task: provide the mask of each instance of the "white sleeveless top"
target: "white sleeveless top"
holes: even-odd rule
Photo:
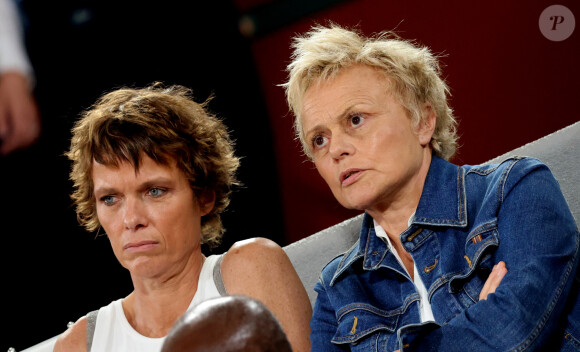
[[[130,325],[124,313],[122,306],[122,298],[112,302],[108,305],[99,309],[97,317],[92,341],[92,345],[89,350],[93,352],[127,351],[144,352],[156,352],[160,351],[165,337],[159,338],[152,338],[141,335]],[[190,308],[205,300],[225,295],[226,294],[219,268],[222,255],[211,255],[205,259],[199,278],[197,290],[188,308]],[[91,336],[87,335],[88,340]]]

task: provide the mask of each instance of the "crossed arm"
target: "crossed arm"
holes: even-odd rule
[[[480,292],[480,300],[462,311],[444,324],[407,325],[399,329],[394,337],[398,339],[397,347],[405,351],[444,351],[487,350],[509,351],[514,350],[533,350],[545,347],[559,330],[558,325],[565,321],[568,312],[565,308],[579,261],[579,235],[573,218],[556,181],[546,167],[528,162],[517,171],[524,176],[509,178],[499,194],[501,204],[497,214],[497,232],[500,238],[499,246],[494,250],[494,257],[498,262]],[[330,340],[336,331],[336,316],[323,285],[319,285],[319,295],[314,318],[320,328],[314,342],[325,346],[325,350],[342,350],[347,347],[332,346]]]
[[[490,294],[493,294],[500,284],[507,272],[506,264],[502,261],[501,261],[494,266],[480,293],[479,298],[480,301],[487,299]],[[400,352],[400,350],[397,350],[393,352]]]
[[[504,261],[508,271],[502,279],[492,276],[485,285],[482,292],[487,292],[487,298],[473,305],[445,324],[410,343],[410,350],[427,351],[434,349],[449,351],[483,350],[533,350],[544,347],[557,330],[558,325],[566,315],[565,307],[578,265],[579,236],[574,220],[556,181],[546,166],[528,162],[520,166],[521,177],[508,178],[500,196],[501,207],[497,216],[497,230],[501,238],[494,258]]]

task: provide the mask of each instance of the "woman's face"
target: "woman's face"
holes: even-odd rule
[[[311,149],[314,162],[320,174],[327,183],[338,201],[347,208],[370,211],[383,211],[398,200],[404,200],[424,181],[418,175],[419,170],[429,166],[431,150],[429,144],[433,128],[426,128],[424,123],[415,131],[406,110],[389,92],[389,81],[384,74],[373,68],[363,65],[355,65],[344,69],[331,79],[312,86],[306,92],[301,116],[304,136]],[[434,123],[434,115],[427,106],[426,110]]]
[[[177,168],[174,160],[167,166],[158,164],[148,157],[144,155],[138,173],[130,163],[122,162],[118,167],[106,166],[93,161],[92,175],[98,220],[109,237],[115,255],[122,265],[130,271],[133,276],[154,277],[166,274],[181,264],[188,262],[193,255],[200,254],[201,218],[213,208],[213,199],[202,202],[196,198],[184,174]]]

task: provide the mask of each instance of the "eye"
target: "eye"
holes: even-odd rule
[[[351,126],[356,127],[360,126],[364,121],[365,119],[361,116],[359,114],[355,114],[350,116],[349,117],[349,121],[351,125]]]
[[[318,148],[320,148],[327,144],[328,139],[325,137],[321,135],[317,135],[312,138],[312,143],[313,147]]]
[[[105,205],[110,206],[115,204],[115,202],[116,198],[114,196],[110,195],[107,195],[100,198],[101,203],[102,201]]]
[[[149,188],[149,193],[152,197],[156,198],[160,197],[165,194],[166,190],[161,188],[155,187],[150,189]]]

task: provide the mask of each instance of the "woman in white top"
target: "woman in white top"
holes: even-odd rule
[[[234,156],[232,143],[222,122],[204,109],[205,105],[194,102],[188,89],[178,86],[165,87],[157,84],[143,89],[120,89],[105,95],[81,117],[74,127],[70,150],[67,154],[73,164],[71,174],[75,189],[73,195],[79,221],[90,231],[103,231],[108,235],[115,257],[130,272],[134,289],[128,296],[101,309],[96,318],[96,328],[84,316],[60,336],[53,351],[116,350],[159,351],[164,338],[176,321],[195,301],[221,295],[219,273],[228,294],[240,294],[255,298],[264,303],[280,322],[295,352],[309,350],[309,323],[311,308],[305,289],[284,251],[275,243],[266,239],[253,239],[236,243],[222,258],[206,257],[202,254],[201,243],[216,244],[224,232],[219,215],[227,207],[239,160]]]

